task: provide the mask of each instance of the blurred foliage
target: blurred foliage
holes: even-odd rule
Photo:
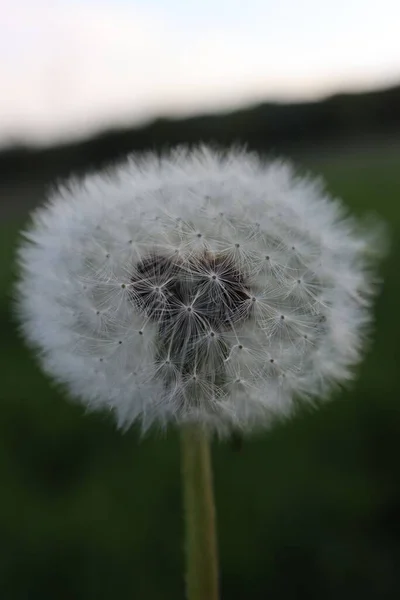
[[[4,215],[0,231],[0,363],[1,367],[0,408],[0,598],[6,600],[98,600],[121,598],[177,600],[184,597],[179,448],[177,432],[154,433],[142,441],[136,429],[121,435],[107,414],[87,415],[82,407],[71,403],[41,373],[30,351],[22,344],[13,319],[10,300],[17,233],[26,218],[26,208],[42,199],[43,184],[78,167],[84,170],[113,159],[128,149],[168,145],[178,141],[216,138],[221,143],[239,139],[269,154],[299,136],[315,143],[308,154],[299,154],[300,167],[323,173],[331,192],[342,197],[357,214],[376,210],[391,226],[392,252],[381,269],[385,284],[376,305],[376,329],[370,350],[351,389],[335,392],[333,401],[316,410],[303,409],[297,418],[266,433],[246,440],[241,452],[233,452],[229,444],[215,442],[213,448],[220,548],[222,600],[305,599],[315,600],[396,599],[400,596],[400,520],[400,471],[397,464],[400,448],[399,318],[396,311],[400,303],[400,147],[380,147],[379,152],[331,152],[335,127],[360,129],[380,122],[391,127],[399,116],[400,90],[386,92],[391,116],[382,110],[378,94],[333,98],[316,106],[279,107],[264,106],[222,117],[158,122],[140,131],[111,133],[84,143],[37,153],[17,151],[1,155],[0,164],[7,172],[1,183],[2,202],[12,204],[13,212]]]

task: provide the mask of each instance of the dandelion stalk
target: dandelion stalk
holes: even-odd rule
[[[218,566],[215,511],[212,476],[211,456],[210,452],[209,437],[201,426],[192,424],[183,426],[181,434],[183,488],[186,532],[186,584],[188,600],[218,600]]]

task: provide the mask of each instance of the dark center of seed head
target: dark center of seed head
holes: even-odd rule
[[[224,373],[224,360],[229,354],[228,344],[224,343],[224,333],[230,331],[237,324],[250,316],[248,300],[251,296],[247,276],[237,266],[233,257],[204,252],[187,259],[181,259],[166,257],[155,252],[147,256],[135,265],[128,290],[130,301],[137,311],[143,315],[144,321],[151,321],[158,326],[158,358],[159,364],[167,364],[166,357],[172,357],[182,373],[188,375],[193,372],[194,367],[207,370],[211,368],[220,373]],[[218,364],[210,366],[207,352],[202,353],[196,346],[196,353],[191,346],[204,336],[214,337],[219,334],[221,356],[213,358]],[[182,307],[189,313],[195,314],[197,318],[182,319]],[[210,280],[221,280],[221,287],[210,286]],[[162,289],[163,294],[153,293]]]
[[[201,314],[203,323],[214,330],[220,329],[223,323],[235,323],[244,314],[243,307],[250,294],[246,275],[236,266],[234,258],[229,258],[225,255],[221,255],[205,252],[187,260],[179,260],[154,253],[147,256],[136,265],[131,278],[132,290],[131,299],[133,304],[148,318],[158,322],[167,320],[170,324],[171,320],[176,317],[178,306],[184,304],[188,313],[194,309]],[[222,284],[217,295],[206,286],[211,274],[212,281],[220,280]],[[159,292],[163,289],[163,295],[154,296],[154,291]],[[121,287],[127,287],[123,283]]]

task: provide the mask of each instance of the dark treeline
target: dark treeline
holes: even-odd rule
[[[311,145],[333,143],[343,140],[362,140],[363,136],[400,133],[400,85],[386,90],[355,94],[339,94],[317,102],[282,104],[265,103],[260,105],[224,114],[200,116],[183,119],[160,118],[147,125],[134,128],[108,130],[87,140],[43,149],[19,146],[7,148],[0,152],[0,178],[4,181],[10,179],[14,180],[20,176],[35,178],[35,174],[54,173],[64,175],[71,171],[84,171],[111,163],[131,151],[150,149],[160,150],[180,143],[193,144],[202,141],[224,146],[234,143],[245,144],[249,148],[268,153],[280,152]]]

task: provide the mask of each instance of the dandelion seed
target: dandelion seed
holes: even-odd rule
[[[18,314],[26,339],[38,350],[44,369],[92,409],[113,408],[119,426],[127,427],[138,419],[145,428],[153,424],[200,422],[222,434],[237,428],[247,430],[268,425],[277,417],[291,415],[294,397],[326,397],[332,384],[349,380],[361,355],[366,328],[371,319],[369,307],[376,287],[371,267],[382,252],[379,234],[362,230],[355,221],[345,215],[341,203],[329,197],[313,179],[299,178],[285,162],[264,163],[254,155],[234,150],[223,157],[206,148],[191,151],[180,149],[155,161],[153,156],[133,157],[116,168],[115,175],[88,175],[82,184],[66,184],[52,194],[47,205],[37,211],[19,249],[21,273],[16,292]]]

